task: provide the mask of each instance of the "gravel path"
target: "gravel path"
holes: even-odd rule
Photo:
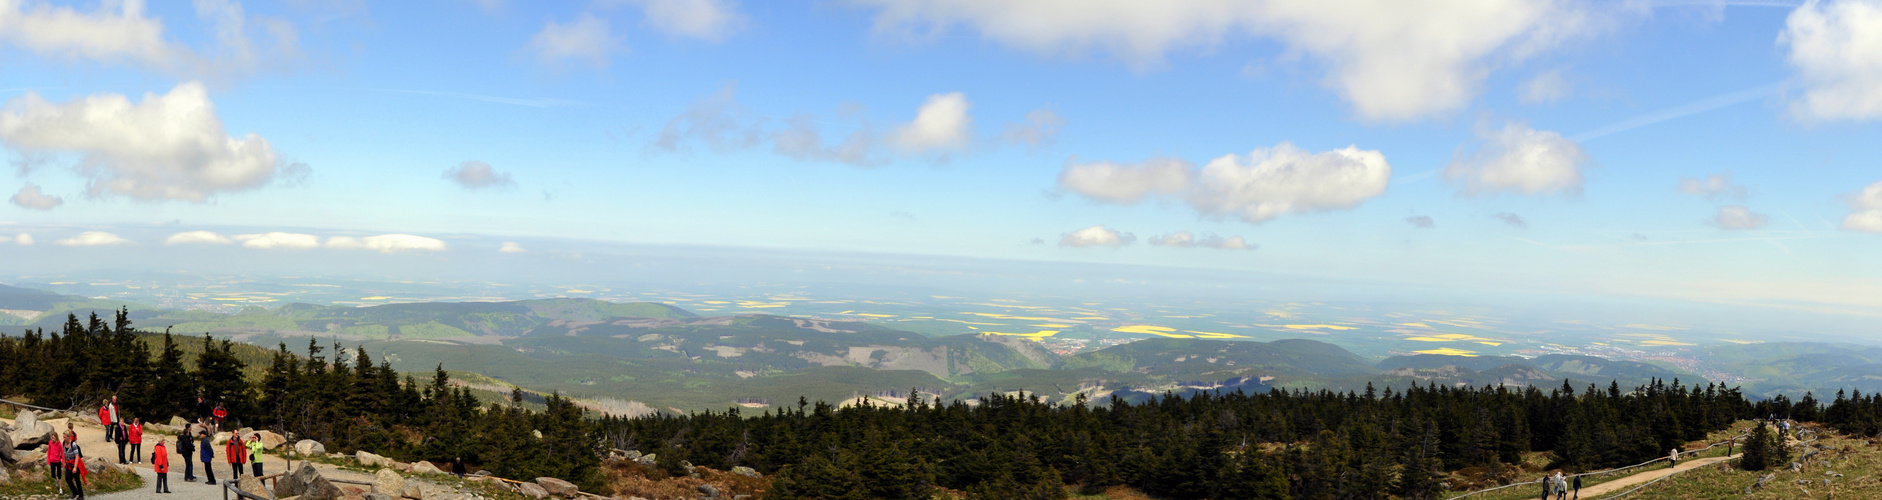
[[[222,484],[231,472],[220,446],[216,446],[214,463],[218,484],[204,485],[203,464],[196,463],[197,482],[183,482],[183,460],[176,450],[176,437],[146,431],[142,458],[145,464],[130,464],[144,480],[144,486],[134,490],[98,495],[88,495],[87,499],[96,498],[102,500],[135,500],[150,499],[173,500],[219,500],[223,498]],[[105,441],[102,427],[79,421],[72,426],[84,455],[89,458],[103,458],[114,463],[117,458],[116,444]],[[168,448],[171,464],[169,475],[170,494],[158,494],[154,492],[156,476],[149,463],[157,438],[162,438]],[[287,463],[282,456],[266,453],[263,457],[264,474],[277,474],[283,472]],[[67,430],[68,418],[44,420],[62,434]],[[338,470],[332,466],[317,463],[323,474],[330,474]],[[354,472],[340,475],[361,476]],[[12,419],[0,419],[12,424]]]

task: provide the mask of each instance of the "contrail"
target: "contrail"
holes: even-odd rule
[[[1606,126],[1572,136],[1571,140],[1582,142],[1649,125],[1708,111],[1768,96],[1776,93],[1780,88],[1780,84],[1775,83],[1716,96],[1681,106],[1665,109],[1625,120]]]
[[[403,93],[461,98],[487,102],[541,108],[576,105],[580,102],[557,99],[528,99],[450,92],[397,89],[368,89],[374,91],[396,93]]]

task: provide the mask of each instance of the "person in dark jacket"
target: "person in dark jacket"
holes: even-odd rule
[[[462,457],[456,457],[453,461],[451,467],[451,472],[459,478],[463,478],[466,473],[466,467],[461,458]]]
[[[1574,491],[1574,499],[1577,500],[1579,499],[1579,490],[1582,486],[1582,478],[1578,475],[1573,478],[1572,484]]]
[[[118,452],[118,463],[121,465],[128,464],[125,453],[126,448],[130,441],[128,426],[120,422],[111,425],[116,429],[114,439]]]
[[[198,449],[200,462],[204,464],[204,468],[206,480],[205,484],[210,485],[215,485],[216,481],[214,476],[212,464],[214,459],[214,450],[211,438],[207,431],[202,431],[198,433],[199,438]]]
[[[169,455],[163,440],[159,438],[153,448],[153,452],[151,460],[156,477],[156,493],[170,493],[167,477],[169,470]]]
[[[195,448],[195,443],[193,430],[194,426],[186,425],[185,432],[179,436],[177,450],[182,457],[185,464],[184,479],[185,482],[194,482],[196,479],[193,468]]]

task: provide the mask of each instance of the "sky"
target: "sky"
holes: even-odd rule
[[[295,270],[314,262],[449,272],[453,262],[495,270],[631,247],[923,257],[1222,270],[1455,289],[1665,298],[1873,317],[1882,306],[1882,0],[1744,1],[912,0],[795,1],[683,0],[508,1],[62,2],[0,0],[0,198],[0,270],[18,273],[109,259],[159,267],[181,262]]]

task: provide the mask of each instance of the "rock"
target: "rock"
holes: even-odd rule
[[[539,439],[543,438],[543,435],[540,430],[532,430],[532,434],[535,438]]]
[[[0,432],[0,465],[14,463],[16,460],[15,447],[13,443],[10,430],[5,432]]]
[[[360,450],[355,453],[354,459],[360,464],[369,467],[379,467],[388,466],[390,461],[384,457],[362,450]]]
[[[646,454],[634,460],[642,465],[647,466],[654,466],[657,461],[657,454]]]
[[[405,489],[405,480],[399,473],[392,469],[381,469],[374,475],[373,486],[373,492],[389,495],[402,495]]]
[[[57,434],[53,426],[37,419],[37,414],[30,410],[22,410],[16,417],[14,428],[9,434],[9,439],[12,445],[9,449],[22,450],[29,450],[44,445],[54,439]]]
[[[699,484],[696,489],[703,494],[709,499],[714,499],[719,498],[719,492],[716,487],[715,487],[710,484]]]
[[[547,498],[550,494],[541,486],[535,483],[522,483],[518,485],[518,492],[528,497],[539,499]]]
[[[571,498],[576,496],[578,492],[578,488],[572,483],[560,479],[549,477],[538,477],[535,483],[539,485],[551,495],[563,498]]]
[[[287,440],[285,437],[271,431],[259,431],[258,435],[266,450],[274,450],[285,444]]]
[[[629,450],[623,455],[625,459],[637,461],[638,459],[642,457],[642,453],[637,450]]]
[[[24,467],[33,467],[44,466],[46,462],[46,453],[42,451],[34,451],[30,452],[15,452],[13,455],[17,463]]]
[[[736,466],[731,469],[732,473],[748,477],[757,478],[762,477],[761,474],[752,468],[744,466]]]
[[[294,444],[293,447],[295,454],[303,456],[317,456],[327,454],[323,445],[317,441],[305,439]]]
[[[231,434],[225,431],[226,432],[217,432],[212,437],[212,444],[216,446],[223,446],[229,441]]]
[[[411,473],[416,474],[445,474],[444,472],[436,467],[428,461],[419,461],[413,463],[410,469]]]
[[[169,420],[168,425],[179,428],[183,428],[188,426],[192,423],[180,416],[174,416]]]
[[[275,497],[268,490],[262,481],[252,476],[244,476],[238,482],[237,487],[249,494],[271,499]]]
[[[369,493],[362,496],[363,500],[394,500],[394,497],[385,494],[377,493]]]
[[[276,483],[276,495],[283,497],[289,497],[303,494],[307,488],[316,478],[320,477],[316,469],[310,463],[302,462],[296,469],[283,475]]]
[[[1802,464],[1798,462],[1792,462],[1789,467],[1791,471],[1796,472],[1801,472],[1802,468]]]
[[[333,500],[345,496],[345,492],[322,476],[315,475],[313,480],[308,483],[305,490],[301,495],[302,500]]]

